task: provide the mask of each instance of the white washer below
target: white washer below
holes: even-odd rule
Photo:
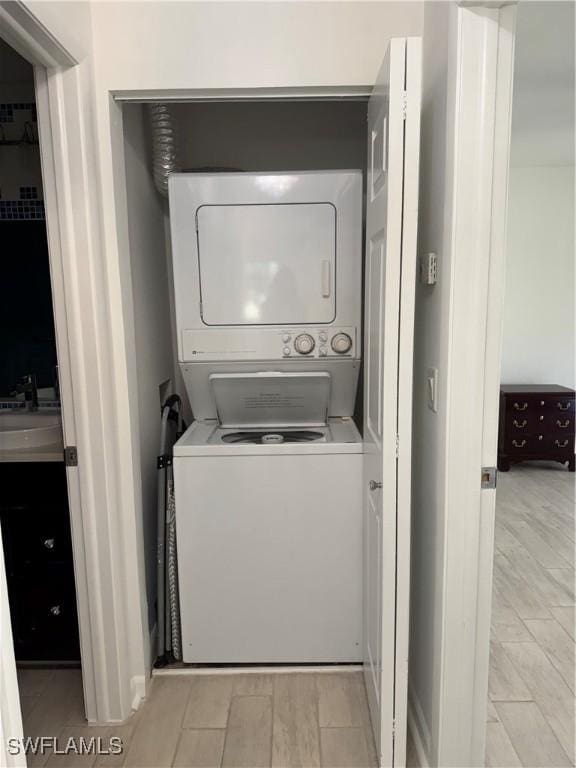
[[[189,663],[300,663],[357,662],[361,660],[362,606],[362,440],[351,418],[326,420],[323,426],[296,425],[294,431],[314,431],[322,436],[305,442],[248,440],[225,442],[222,437],[236,433],[288,434],[293,427],[221,427],[217,421],[194,422],[174,447],[174,470],[177,514],[177,536],[183,660]]]

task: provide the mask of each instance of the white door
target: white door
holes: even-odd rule
[[[401,766],[405,764],[409,599],[412,370],[418,186],[421,44],[420,38],[392,39],[368,106],[368,151],[365,319],[364,527],[365,547],[364,672],[377,751],[381,766]]]

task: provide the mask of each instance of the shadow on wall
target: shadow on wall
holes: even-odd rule
[[[48,387],[53,385],[53,370],[57,363],[46,226],[45,221],[0,221],[0,240],[4,254],[0,297],[0,397],[8,396],[22,377],[28,373],[36,373],[38,387]]]

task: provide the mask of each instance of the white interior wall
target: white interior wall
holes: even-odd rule
[[[159,89],[297,87],[326,86],[366,86],[374,82],[390,37],[421,34],[422,3],[418,2],[192,2],[168,2],[109,2],[92,4],[95,46],[97,59],[97,87],[114,90]]]
[[[575,374],[574,295],[574,165],[568,166],[532,166],[511,168],[509,188],[509,219],[502,367],[501,382],[511,384],[557,384],[574,388],[576,384]]]
[[[454,117],[454,96],[449,75],[449,65],[455,58],[454,10],[449,3],[427,3],[424,14],[420,184],[418,254],[434,251],[438,256],[438,283],[432,287],[416,284],[413,427],[411,583],[409,682],[410,726],[419,736],[429,766],[438,765],[441,694],[441,661],[445,550],[446,446],[448,390],[447,383],[452,274],[453,266],[450,245],[450,201],[448,195],[442,193],[450,179],[451,159],[448,154]],[[438,412],[427,407],[426,372],[429,367],[438,368]]]
[[[508,242],[502,365],[502,382],[510,384],[556,384],[575,387],[574,268],[574,3],[534,2],[521,4],[519,8],[515,67],[509,201]]]
[[[160,386],[168,380],[173,380],[174,364],[170,313],[168,264],[165,251],[164,212],[167,203],[154,188],[151,172],[151,155],[145,109],[138,103],[124,106],[123,115],[125,142],[126,189],[136,358],[136,379],[138,403],[140,474],[146,579],[149,628],[155,623],[156,571],[157,457],[160,451]]]

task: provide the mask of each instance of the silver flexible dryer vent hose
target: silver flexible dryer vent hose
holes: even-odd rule
[[[164,197],[168,197],[168,175],[177,170],[177,160],[175,134],[175,128],[170,106],[165,104],[153,103],[148,105],[150,117],[152,133],[153,173],[154,182],[157,190]]]

